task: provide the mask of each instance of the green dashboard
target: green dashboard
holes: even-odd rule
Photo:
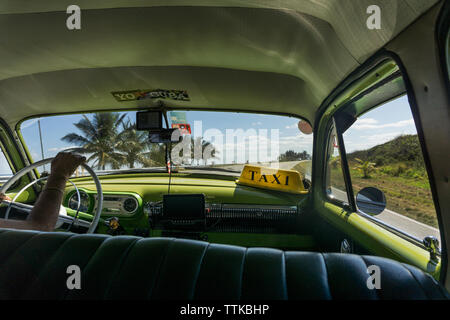
[[[300,232],[305,213],[303,211],[308,198],[308,194],[294,194],[240,185],[236,183],[237,177],[233,176],[197,173],[175,173],[170,176],[166,173],[129,173],[99,176],[103,191],[103,209],[96,232],[115,235],[122,234],[149,237],[171,237],[192,238],[211,242],[247,246],[255,246],[305,250],[314,248],[315,244],[312,236],[306,232]],[[182,231],[152,223],[152,215],[164,196],[168,194],[204,194],[208,219],[214,222],[213,227],[205,230],[196,230]],[[72,179],[83,196],[83,205],[78,214],[79,219],[90,221],[97,208],[97,193],[93,179],[86,177]],[[68,185],[63,204],[67,209],[67,215],[76,216],[76,207],[71,203],[78,199],[76,189]],[[275,228],[278,222],[281,227]],[[111,220],[117,222],[112,225]]]

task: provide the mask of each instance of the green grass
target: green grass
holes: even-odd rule
[[[350,161],[349,164],[353,188],[355,196],[363,187],[376,187],[384,192],[387,200],[387,209],[391,210],[433,227],[438,227],[437,219],[427,175],[424,169],[413,168],[411,164],[402,162],[385,166],[375,167],[375,171],[370,174],[370,178],[363,178],[362,173],[355,169],[356,162]],[[332,186],[345,191],[345,186],[340,168],[331,169],[331,180]],[[395,170],[389,170],[398,166],[407,168],[407,170],[400,169],[401,173]]]
[[[370,186],[375,187],[383,191],[386,197],[388,209],[434,227],[438,225],[429,182],[425,168],[422,153],[417,135],[401,135],[388,142],[378,145],[366,150],[356,151],[347,155],[352,181],[353,189],[355,194],[364,187]],[[375,169],[369,174],[370,178],[363,178],[363,173],[355,169],[358,164],[357,158],[375,163]],[[332,181],[336,183],[337,188],[342,187],[343,182],[342,175],[336,167],[331,174]]]
[[[311,160],[307,160],[300,162],[294,166],[291,170],[294,170],[300,172],[303,176],[304,177],[306,175],[310,176],[311,174],[311,167],[312,165]]]

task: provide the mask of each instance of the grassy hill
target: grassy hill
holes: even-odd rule
[[[347,155],[350,165],[357,165],[357,159],[360,159],[364,161],[369,161],[375,164],[375,171],[380,174],[384,174],[396,177],[413,178],[419,178],[426,179],[425,183],[428,183],[428,179],[425,167],[419,140],[417,135],[401,135],[392,140],[382,144],[378,145],[366,150],[358,151],[353,152]]]
[[[382,144],[378,145],[366,150],[358,151],[353,152],[347,155],[349,160],[353,160],[357,158],[374,162],[376,166],[388,165],[393,163],[404,162],[411,164],[418,168],[423,167],[423,158],[421,149],[417,135],[401,135],[392,140]]]

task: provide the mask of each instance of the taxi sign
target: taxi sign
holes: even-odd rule
[[[306,194],[309,192],[304,187],[300,173],[298,171],[290,170],[285,170],[273,168],[259,166],[245,165],[241,173],[240,179],[236,181],[237,184],[272,190],[298,194]]]

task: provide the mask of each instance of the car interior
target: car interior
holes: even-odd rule
[[[450,220],[449,173],[450,153],[450,35],[450,2],[435,0],[368,0],[340,1],[324,0],[240,1],[78,0],[75,7],[49,0],[33,2],[18,0],[0,4],[0,192],[12,199],[0,203],[0,219],[26,220],[44,187],[53,157],[62,150],[86,155],[87,162],[78,168],[67,184],[54,232],[0,228],[0,299],[49,300],[432,300],[449,300],[450,281],[448,259]],[[71,265],[80,269],[82,289],[67,285]],[[422,162],[413,167],[413,154]],[[405,158],[406,167],[395,162]]]

